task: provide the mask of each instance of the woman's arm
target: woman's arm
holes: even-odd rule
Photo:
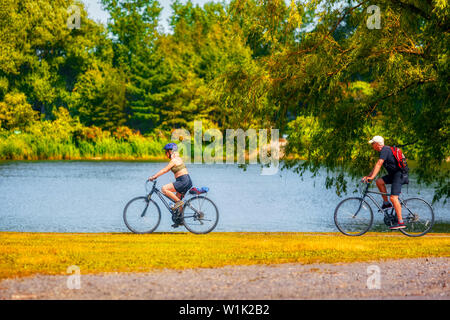
[[[158,178],[160,176],[170,171],[171,169],[174,165],[174,160],[170,161],[168,165],[149,178],[149,180],[153,181],[154,180]]]

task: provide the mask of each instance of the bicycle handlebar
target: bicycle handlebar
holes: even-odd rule
[[[366,187],[362,187],[364,188],[360,190],[364,193],[366,193],[368,190],[370,185],[373,180],[372,178],[372,180],[361,181],[365,186]],[[362,190],[364,189],[364,191]]]
[[[145,188],[148,193],[148,189],[147,187],[149,182],[151,182],[151,180],[147,179],[145,183]],[[153,182],[153,187],[156,185],[157,181],[157,179],[154,179]]]

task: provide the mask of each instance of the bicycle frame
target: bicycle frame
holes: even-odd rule
[[[370,199],[375,205],[379,210],[379,212],[383,212],[384,214],[384,211],[378,203],[371,194],[375,194],[387,196],[391,196],[391,194],[389,193],[385,193],[367,190],[369,189],[369,183],[367,183],[367,185],[363,193],[362,197],[363,201],[366,197]],[[400,204],[404,207],[412,214],[411,210],[407,207],[402,198],[399,195],[399,200]],[[354,216],[355,217],[359,212],[361,208],[363,202],[361,200],[361,204]],[[396,210],[393,207],[392,210]]]
[[[147,196],[147,199],[150,200],[152,195],[155,193],[156,193],[164,205],[169,211],[170,213],[174,214],[175,212],[170,206],[168,202],[167,202],[165,198],[169,199],[170,201],[174,201],[160,191],[156,186],[156,179],[153,184],[152,189]],[[189,208],[190,208],[195,212],[198,214],[200,214],[200,212],[189,204],[188,203]],[[182,194],[182,196],[180,200],[184,198],[185,194]],[[190,216],[186,217],[186,216],[183,218],[189,218],[194,216]]]
[[[150,201],[152,195],[155,193],[156,193],[161,200],[165,207],[171,212],[173,212],[173,211],[169,204],[166,200],[165,198],[169,199],[171,201],[173,200],[171,199],[160,191],[155,185],[157,183],[154,183],[152,189],[148,195],[147,197]]]

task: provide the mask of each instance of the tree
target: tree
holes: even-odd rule
[[[251,56],[252,52],[246,45],[242,31],[238,24],[230,19],[224,4],[211,2],[207,3],[202,7],[194,5],[189,1],[182,5],[180,1],[175,1],[172,6],[174,12],[170,24],[174,33],[162,37],[158,43],[159,50],[165,58],[165,65],[172,75],[172,82],[167,86],[172,95],[162,106],[162,126],[166,128],[186,127],[194,120],[204,120],[214,126],[226,127],[232,125],[249,125],[252,121],[251,117],[246,116],[249,110],[242,110],[238,99],[245,99],[249,96],[239,97],[235,95],[230,96],[223,86],[223,77],[229,78],[231,74],[239,75],[244,70],[253,69],[255,65]]]
[[[109,130],[113,130],[125,124],[127,120],[126,109],[126,99],[125,95],[126,85],[123,75],[115,69],[108,66],[101,67],[99,66],[83,73],[79,78],[73,90],[71,108],[73,114],[79,116],[82,123],[89,126],[94,125]]]
[[[448,50],[449,46],[448,27],[449,7],[447,1],[403,1],[385,0],[377,3],[381,10],[382,29],[369,29],[366,25],[368,1],[316,1],[315,14],[321,17],[312,31],[304,31],[299,42],[286,42],[258,61],[265,71],[255,82],[266,80],[270,85],[267,96],[272,104],[279,106],[281,114],[272,118],[282,130],[286,130],[288,115],[293,114],[316,119],[314,132],[293,128],[298,138],[290,141],[290,149],[308,155],[304,163],[290,163],[288,167],[295,167],[301,171],[308,169],[315,172],[324,166],[334,174],[329,175],[328,186],[334,185],[338,191],[346,191],[346,174],[356,177],[366,174],[374,162],[375,155],[366,143],[373,134],[385,135],[388,144],[415,143],[404,150],[408,156],[418,161],[418,167],[414,170],[421,182],[428,183],[437,182],[436,199],[442,196],[450,196],[450,174],[443,164],[450,153],[448,93]],[[268,29],[268,38],[276,39],[283,24],[281,20],[273,27]],[[300,143],[302,132],[308,132],[308,147],[316,152],[311,153]],[[229,92],[246,83],[245,79],[229,86]],[[276,21],[279,14],[275,11],[267,20]]]
[[[153,0],[102,0],[105,9],[109,11],[111,20],[107,27],[113,35],[114,49],[114,66],[124,71],[128,78],[126,94],[130,116],[129,123],[132,127],[144,132],[148,132],[160,123],[159,107],[165,95],[164,86],[167,81],[165,73],[161,71],[160,66],[163,58],[156,53],[155,43],[158,35],[157,31],[158,17],[161,10],[157,1]]]
[[[67,101],[79,75],[86,71],[94,63],[100,60],[107,61],[111,55],[111,47],[108,42],[104,28],[88,18],[82,3],[66,0],[26,0],[20,1],[4,0],[0,8],[0,80],[1,88],[0,96],[15,90],[23,92],[34,109],[51,118],[53,107],[62,105],[67,107]],[[81,21],[81,29],[68,29],[67,20],[69,16],[67,9],[72,3],[80,7]]]

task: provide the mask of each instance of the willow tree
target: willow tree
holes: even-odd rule
[[[450,196],[449,170],[445,162],[450,153],[449,124],[449,67],[448,58],[449,38],[449,24],[448,19],[450,8],[447,1],[381,0],[375,8],[370,1],[314,1],[291,4],[289,11],[299,33],[297,41],[284,43],[267,55],[258,59],[258,64],[266,71],[257,81],[264,82],[269,89],[265,94],[272,104],[277,105],[280,113],[273,119],[281,129],[290,133],[289,151],[302,154],[306,159],[303,163],[293,162],[287,164],[302,173],[307,169],[315,172],[325,166],[329,171],[327,185],[336,187],[338,192],[347,190],[347,172],[352,178],[368,173],[376,157],[367,142],[372,135],[379,134],[385,137],[388,144],[411,144],[404,149],[408,157],[417,161],[417,165],[413,171],[422,183],[437,183],[435,199]],[[280,32],[291,32],[283,20],[278,19],[280,28],[266,28],[266,39],[276,39]],[[309,30],[304,27],[301,13],[312,11],[317,18],[313,27]],[[288,114],[295,114],[299,118],[289,123]],[[268,21],[277,21],[278,11],[273,10],[274,16]],[[261,7],[267,1],[257,1]],[[309,125],[314,130],[304,130]]]

